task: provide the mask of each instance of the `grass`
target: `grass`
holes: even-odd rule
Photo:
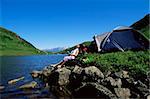
[[[91,54],[87,54],[83,56],[78,57],[79,60],[83,60],[85,58],[84,62],[82,63],[85,65],[94,65],[101,69],[104,73],[105,72],[109,71],[114,72],[122,70],[126,70],[130,72],[128,73],[133,76],[136,75],[147,75],[150,70],[149,65],[150,67],[150,63],[149,60],[150,62],[149,56],[150,50],[145,50],[147,51],[139,51],[135,52],[131,51],[121,52],[115,52],[102,54],[96,53]]]

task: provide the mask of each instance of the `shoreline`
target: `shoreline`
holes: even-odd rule
[[[135,79],[129,75],[128,71],[122,70],[117,72],[113,72],[107,71],[109,72],[103,72],[96,66],[85,66],[83,67],[76,64],[75,65],[73,61],[70,61],[69,66],[68,64],[63,67],[58,69],[54,71],[51,70],[54,69],[50,66],[44,68],[43,70],[39,71],[33,71],[31,74],[33,78],[38,79],[44,82],[47,88],[48,87],[51,92],[56,94],[56,97],[61,98],[59,97],[74,98],[116,98],[145,98],[149,97],[149,92],[148,85],[141,81],[139,77],[139,79]],[[137,91],[138,89],[138,93]]]

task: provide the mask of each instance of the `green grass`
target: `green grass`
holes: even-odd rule
[[[0,28],[0,56],[5,55],[24,55],[39,54],[44,54],[44,52],[39,50],[39,49],[36,48],[31,44],[20,37],[15,33],[11,31],[5,29],[1,27]]]
[[[150,64],[149,53],[150,51],[148,50],[146,51],[139,51],[135,52],[131,51],[121,52],[117,52],[101,54],[99,53],[87,54],[83,56],[78,57],[79,60],[83,60],[83,58],[87,58],[86,59],[83,63],[85,65],[94,65],[101,69],[104,72],[110,71],[114,72],[116,71],[125,70],[129,71],[129,72],[132,76],[140,74],[140,75],[144,74],[142,75],[148,74],[149,71],[150,73],[150,67],[149,69]]]

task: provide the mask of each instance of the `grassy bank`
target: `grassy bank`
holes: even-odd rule
[[[146,50],[148,51],[139,51],[135,52],[131,51],[121,52],[116,52],[103,54],[95,53],[91,54],[87,54],[83,56],[81,56],[80,55],[79,60],[83,60],[84,57],[85,59],[83,63],[86,65],[93,65],[97,66],[101,70],[105,72],[109,71],[113,72],[121,70],[125,70],[129,71],[130,75],[134,76],[134,75],[138,76],[137,75],[147,74],[150,70],[149,65],[150,67],[150,63],[149,60],[150,62],[149,56],[150,50]]]

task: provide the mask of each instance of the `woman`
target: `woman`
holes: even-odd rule
[[[58,67],[62,67],[68,60],[72,60],[76,58],[78,55],[80,51],[80,45],[77,45],[75,49],[71,51],[71,53],[67,56],[64,57],[62,61],[61,60],[58,64],[52,65],[50,66],[53,66],[56,70]]]

